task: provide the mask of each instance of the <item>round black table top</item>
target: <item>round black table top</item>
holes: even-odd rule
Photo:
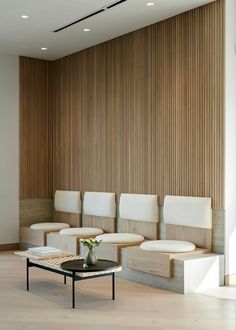
[[[61,264],[61,268],[68,271],[83,272],[93,272],[110,270],[114,269],[120,266],[117,262],[111,261],[110,260],[98,259],[95,265],[89,265],[86,267],[84,267],[84,259],[76,259],[78,260],[73,260],[64,262]]]

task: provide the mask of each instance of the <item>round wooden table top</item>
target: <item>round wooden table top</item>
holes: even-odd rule
[[[98,259],[95,265],[90,265],[84,266],[84,259],[76,259],[78,260],[73,260],[64,262],[61,264],[61,268],[68,271],[81,272],[94,272],[110,270],[120,267],[120,265],[116,262],[110,260]]]

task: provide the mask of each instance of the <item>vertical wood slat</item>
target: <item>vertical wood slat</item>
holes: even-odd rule
[[[70,189],[102,191],[115,191],[118,195],[123,192],[159,194],[161,204],[165,194],[174,194],[212,197],[214,209],[224,208],[224,139],[223,71],[224,65],[223,14],[224,0],[219,0],[215,2],[123,36],[58,60],[52,63],[53,69],[53,189]],[[37,190],[35,181],[30,182],[26,180],[27,167],[21,185],[27,197]],[[30,174],[38,165],[37,158],[31,158],[28,162],[31,167]],[[32,117],[25,135],[37,120]],[[44,181],[45,191],[51,191],[49,182]],[[22,148],[21,155],[25,159],[28,151]]]
[[[52,102],[51,98],[52,94],[52,68],[50,62],[31,58],[20,57],[20,198],[48,198],[52,197]]]

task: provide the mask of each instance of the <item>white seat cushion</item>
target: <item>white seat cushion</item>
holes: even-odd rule
[[[126,233],[110,233],[112,234],[107,234],[99,235],[95,238],[102,241],[104,243],[116,243],[120,244],[125,243],[135,243],[142,242],[144,239],[144,237],[140,235],[136,234]]]
[[[68,228],[60,230],[59,234],[61,235],[74,236],[89,236],[89,235],[93,236],[101,234],[103,234],[103,230],[99,228],[85,227],[82,227],[78,228]]]
[[[37,223],[30,226],[31,229],[37,230],[50,231],[50,230],[54,231],[61,230],[61,229],[70,227],[70,225],[66,223],[60,223],[52,222],[48,223],[44,222],[46,223]]]
[[[180,252],[188,252],[192,251],[196,249],[196,247],[193,243],[185,241],[171,240],[157,240],[153,241],[149,241],[143,242],[140,246],[141,249],[150,251],[165,252],[173,253]]]

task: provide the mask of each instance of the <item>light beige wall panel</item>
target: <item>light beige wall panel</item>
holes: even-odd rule
[[[132,233],[142,235],[145,239],[154,240],[159,238],[158,234],[159,232],[159,222],[155,222],[139,221],[127,219],[119,219],[119,223],[120,223],[118,232],[128,233]]]
[[[56,222],[63,222],[67,223],[72,227],[81,227],[81,221],[82,223],[81,214],[72,213],[64,212],[58,212],[54,211],[53,214],[53,221]]]
[[[166,239],[169,240],[179,240],[188,241],[193,243],[198,247],[207,249],[208,251],[212,251],[212,229],[200,228],[184,226],[168,224],[166,224]]]
[[[50,199],[30,198],[32,199],[20,199],[20,226],[29,226],[32,224],[40,222],[50,222],[52,221],[53,213],[53,201],[54,200]]]
[[[89,227],[98,228],[102,229],[105,233],[112,233],[116,232],[116,219],[114,218],[107,217],[103,217],[87,215],[83,214],[82,217],[82,226],[85,227]]]

